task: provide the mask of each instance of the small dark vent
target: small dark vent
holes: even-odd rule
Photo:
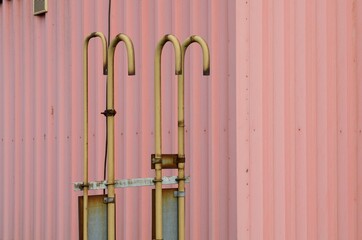
[[[47,0],[33,0],[34,7],[33,8],[34,15],[36,15],[43,14],[47,12]]]

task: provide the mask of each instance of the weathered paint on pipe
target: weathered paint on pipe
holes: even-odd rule
[[[155,160],[157,161],[155,164],[155,221],[155,239],[159,240],[163,239],[162,234],[162,223],[163,225],[162,216],[162,123],[161,92],[161,64],[162,50],[165,44],[170,41],[173,45],[175,54],[175,74],[178,75],[182,74],[182,55],[181,46],[179,40],[174,36],[169,34],[161,38],[157,45],[155,54],[154,67],[154,79],[155,101]]]
[[[108,213],[108,240],[114,240],[116,235],[115,222],[116,213],[115,210],[115,192],[114,188],[115,174],[114,164],[115,160],[114,153],[115,144],[114,137],[114,117],[116,113],[114,107],[114,56],[117,45],[121,40],[125,44],[127,52],[128,62],[128,75],[135,75],[135,60],[134,49],[133,44],[130,38],[126,35],[121,33],[116,36],[112,41],[108,49],[108,67],[107,90],[107,109],[105,112],[107,119],[107,165],[108,169],[107,174],[107,196],[110,200],[107,207]]]
[[[198,46],[192,46],[185,59],[185,152],[188,162],[184,170],[192,176],[186,199],[186,239],[308,239],[308,235],[320,239],[362,239],[362,193],[359,189],[362,183],[362,137],[361,133],[362,71],[362,2],[349,0],[319,0],[309,1],[282,0],[224,1],[220,0],[176,1],[113,1],[111,37],[123,31],[132,38],[135,50],[137,73],[133,81],[115,81],[115,88],[122,93],[115,96],[115,105],[118,112],[116,119],[115,173],[118,179],[153,177],[154,172],[150,169],[149,157],[154,151],[154,98],[152,77],[155,45],[164,34],[172,33],[181,40],[193,34],[201,35],[209,45],[211,54],[212,76],[205,78],[201,76],[202,63]],[[102,1],[49,1],[48,12],[43,18],[32,16],[32,1],[3,1],[0,12],[0,239],[78,239],[77,197],[83,193],[72,191],[73,182],[83,180],[83,126],[82,43],[88,34],[95,31],[107,32],[107,18],[108,6]],[[90,81],[89,138],[89,181],[103,179],[103,169],[105,130],[104,117],[100,114],[105,108],[105,80],[102,69],[101,44],[91,41],[89,51],[89,76],[100,80]],[[151,188],[143,187],[116,190],[117,203],[117,239],[149,239],[151,232]],[[177,107],[176,86],[171,48],[166,45],[163,51],[163,77],[175,80],[162,82],[163,93],[163,139],[177,139],[177,113],[166,114]],[[116,54],[115,78],[128,70],[125,56]],[[163,152],[177,152],[177,144],[175,140],[163,142]],[[164,170],[166,175],[176,175],[172,170]],[[200,170],[207,165],[207,171]]]
[[[115,180],[114,183],[114,187],[117,188],[139,187],[148,186],[154,186],[154,178],[135,178],[131,179],[127,179]],[[91,182],[87,183],[89,184],[88,190],[96,190],[107,189],[107,181],[96,181],[95,182]],[[162,184],[165,185],[174,185],[178,183],[177,178],[179,177],[177,176],[163,176],[162,179]],[[74,185],[74,190],[77,191],[82,191],[82,190],[84,186],[83,182],[75,182]],[[190,182],[190,178],[189,176],[185,178],[185,183],[189,183]]]
[[[184,65],[185,53],[190,44],[194,43],[198,43],[202,49],[203,61],[203,75],[209,75],[210,71],[210,54],[208,46],[204,39],[202,37],[195,35],[189,37],[183,42],[182,46],[182,74],[178,75],[178,158],[185,158],[185,134],[184,129],[185,125],[184,112],[184,94],[184,76],[185,72]],[[185,194],[178,197],[178,240],[185,240]],[[185,190],[185,163],[178,163],[178,191],[184,194]]]
[[[83,161],[83,229],[83,239],[86,240],[88,239],[88,188],[89,190],[88,181],[88,170],[89,172],[88,164],[88,51],[89,41],[93,38],[98,37],[102,40],[103,58],[103,74],[106,75],[107,73],[107,42],[104,35],[99,32],[93,32],[84,40],[83,51],[83,73],[84,77],[83,84],[84,84],[83,93],[84,97],[83,102],[83,112],[84,120],[83,124],[84,128],[83,139],[84,137],[83,156],[84,160]]]

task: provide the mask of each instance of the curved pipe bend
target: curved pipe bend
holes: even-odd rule
[[[167,33],[158,43],[156,49],[154,63],[154,80],[155,102],[155,152],[156,158],[160,158],[162,149],[162,142],[161,138],[162,134],[161,129],[161,73],[161,60],[162,50],[165,44],[170,41],[173,45],[175,54],[175,75],[182,75],[182,48],[180,43],[178,39],[173,35]]]
[[[84,93],[83,99],[84,97],[84,144],[83,148],[84,154],[83,161],[84,167],[83,176],[84,180],[83,182],[84,186],[83,193],[84,197],[83,206],[83,238],[86,240],[88,239],[88,51],[89,41],[93,38],[99,37],[102,41],[103,53],[103,74],[107,76],[107,42],[105,37],[103,33],[99,32],[93,32],[85,38],[84,42],[83,51],[83,71],[84,77],[83,81]]]
[[[196,35],[192,35],[183,42],[182,47],[182,58],[183,62],[182,66],[184,69],[184,59],[187,48],[193,43],[198,43],[202,49],[203,55],[203,75],[209,75],[210,73],[210,54],[208,45],[205,40],[201,37]]]
[[[135,60],[134,47],[132,41],[126,34],[120,33],[113,39],[110,45],[108,50],[109,60],[109,64],[113,71],[114,65],[114,58],[115,50],[119,42],[124,42],[126,47],[128,60],[128,75],[135,75]]]
[[[155,65],[154,74],[155,108],[155,157],[160,159],[162,155],[162,137],[161,122],[162,118],[161,109],[161,61],[162,50],[165,44],[169,41],[173,44],[174,48],[175,56],[175,75],[182,75],[182,49],[179,40],[174,36],[169,34],[164,36],[158,43],[156,49],[154,67]],[[155,166],[155,239],[162,239],[162,186],[162,164],[158,162]]]
[[[103,54],[103,74],[106,75],[107,75],[107,42],[105,37],[103,33],[99,32],[93,32],[85,38],[84,43],[84,62],[85,60],[87,64],[85,64],[88,69],[88,49],[89,41],[93,38],[98,37],[100,38],[102,42]]]
[[[158,70],[160,74],[161,72],[161,57],[163,48],[165,44],[169,41],[173,44],[175,53],[175,74],[178,75],[182,74],[182,56],[181,45],[179,41],[175,36],[171,34],[167,34],[159,41],[157,47],[156,46],[155,61],[155,74]]]
[[[128,59],[128,75],[135,75],[135,60],[134,49],[133,44],[131,40],[127,35],[123,34],[118,34],[112,41],[108,49],[108,67],[107,90],[107,111],[112,111],[113,115],[107,116],[107,138],[108,146],[107,144],[108,168],[108,175],[107,180],[108,184],[107,191],[107,197],[113,200],[115,196],[114,181],[115,176],[114,163],[115,158],[114,154],[115,150],[114,145],[114,114],[117,112],[114,109],[114,56],[116,47],[119,42],[123,41],[126,47]],[[108,203],[108,239],[113,240],[115,239],[115,206],[114,202]]]

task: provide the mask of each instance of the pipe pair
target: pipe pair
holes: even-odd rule
[[[87,36],[84,42],[83,56],[84,86],[84,181],[83,192],[84,196],[83,203],[83,239],[88,240],[88,189],[89,185],[88,180],[88,49],[89,41],[93,38],[99,37],[102,41],[103,53],[103,74],[108,75],[107,80],[107,108],[103,113],[107,118],[107,142],[108,140],[107,149],[108,172],[107,185],[107,199],[106,197],[108,216],[108,239],[113,240],[115,239],[115,214],[114,167],[114,116],[116,112],[114,109],[114,54],[118,43],[122,41],[125,43],[128,59],[128,75],[135,75],[135,61],[133,44],[130,38],[124,34],[118,34],[112,41],[107,51],[107,42],[103,33],[99,32],[94,32]]]
[[[115,231],[114,170],[114,116],[116,112],[114,109],[114,55],[117,44],[121,41],[125,42],[128,59],[128,75],[135,75],[135,61],[133,44],[130,38],[124,34],[118,34],[112,41],[107,51],[107,42],[105,36],[100,32],[95,32],[86,37],[84,44],[84,56],[83,60],[84,72],[84,173],[83,190],[84,194],[83,207],[83,239],[88,240],[88,134],[88,49],[89,41],[93,38],[99,37],[101,39],[103,48],[103,74],[108,75],[107,80],[107,108],[104,113],[107,118],[107,139],[108,143],[107,147],[108,159],[107,197],[108,209],[108,239],[115,240]],[[203,75],[209,75],[210,70],[210,58],[209,49],[205,41],[200,36],[191,36],[185,40],[182,46],[176,37],[170,34],[164,36],[159,42],[156,48],[155,59],[155,87],[155,157],[156,161],[155,168],[155,197],[156,239],[162,239],[162,163],[161,100],[161,60],[162,50],[165,44],[169,41],[173,44],[175,53],[175,72],[178,77],[178,159],[185,159],[184,134],[184,61],[185,53],[189,45],[195,42],[201,46],[203,53]],[[185,205],[184,194],[179,194],[178,203],[178,239],[185,240]],[[185,176],[184,171],[184,161],[178,163],[178,193],[184,193]]]
[[[185,240],[185,200],[184,196],[185,186],[185,179],[184,168],[185,164],[184,123],[184,60],[186,51],[189,45],[193,43],[198,43],[202,49],[203,55],[203,75],[209,75],[210,71],[210,55],[208,45],[201,37],[193,35],[185,40],[182,45],[176,37],[172,35],[165,35],[159,42],[156,48],[154,67],[155,66],[154,72],[155,107],[155,155],[153,160],[155,163],[155,216],[155,235],[156,239],[163,239],[162,234],[162,136],[161,121],[162,117],[161,112],[161,60],[162,50],[165,44],[169,41],[173,44],[175,55],[175,74],[178,75],[178,159],[181,160],[177,163],[178,173],[178,240]]]

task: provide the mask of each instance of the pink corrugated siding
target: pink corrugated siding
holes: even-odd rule
[[[115,58],[116,158],[116,178],[153,177],[150,167],[150,154],[154,152],[153,79],[154,50],[158,40],[166,33],[173,33],[182,41],[191,34],[199,34],[209,43],[211,54],[211,76],[202,76],[202,57],[200,47],[192,45],[186,54],[185,75],[185,99],[187,175],[191,175],[191,184],[187,185],[186,212],[187,239],[286,239],[362,239],[362,2],[350,0],[282,0],[224,1],[220,0],[180,1],[112,1],[111,37],[123,31],[133,39],[136,57],[136,76],[127,76],[125,50],[121,43]],[[107,34],[108,1],[49,1],[49,12],[43,17],[32,16],[32,1],[3,1],[0,9],[0,239],[78,239],[77,196],[82,194],[73,191],[72,182],[83,180],[82,171],[83,118],[82,47],[84,37],[95,30]],[[98,40],[91,40],[89,53],[90,99],[90,180],[102,180],[106,121],[100,113],[105,109],[105,78],[102,74],[101,45]],[[117,239],[151,239],[151,188],[117,189]],[[163,52],[163,150],[169,153],[177,151],[177,79],[174,75],[174,52],[168,43]],[[173,171],[164,171],[164,175],[177,174]]]
[[[250,160],[250,215],[251,239],[360,239],[362,234],[358,230],[361,226],[358,194],[361,188],[357,181],[361,176],[360,167],[361,158],[357,150],[360,143],[361,109],[360,87],[361,83],[357,65],[360,60],[360,34],[362,25],[360,24],[361,4],[355,1],[250,1],[250,49]]]

